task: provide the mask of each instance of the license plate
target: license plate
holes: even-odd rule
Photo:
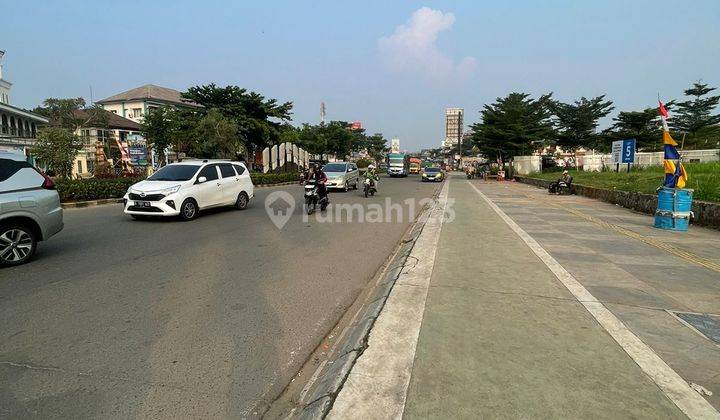
[[[150,207],[150,202],[148,201],[136,201],[135,204],[135,206],[140,207]]]

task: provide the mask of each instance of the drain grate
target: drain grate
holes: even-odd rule
[[[711,315],[694,313],[678,312],[673,311],[673,314],[686,324],[717,344],[720,345],[720,315]]]

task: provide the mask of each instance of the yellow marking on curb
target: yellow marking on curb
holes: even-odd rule
[[[629,237],[650,245],[691,262],[720,273],[720,264],[687,251],[683,250],[658,239],[648,237],[633,231],[586,214],[579,210],[565,206],[560,205],[551,201],[525,194],[528,197],[545,203],[557,208],[560,208],[568,212],[600,226],[617,232]]]

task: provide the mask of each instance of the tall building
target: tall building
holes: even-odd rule
[[[400,140],[397,138],[393,138],[391,141],[391,153],[400,153]]]
[[[445,139],[442,144],[443,148],[447,149],[452,148],[457,146],[459,141],[462,136],[463,129],[464,109],[462,108],[446,108],[445,113],[445,133],[446,131]]]

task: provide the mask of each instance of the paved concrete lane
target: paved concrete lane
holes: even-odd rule
[[[298,186],[258,189],[256,201],[248,211],[213,211],[192,222],[166,221],[135,221],[122,215],[120,205],[67,210],[65,231],[40,247],[36,260],[27,266],[0,270],[0,417],[125,418],[207,418],[252,416],[279,393],[391,252],[418,208],[402,207],[402,221],[387,223],[321,223],[313,217],[304,222],[298,205],[289,223],[279,231],[265,213],[264,198],[273,191],[284,190],[300,201],[303,190]],[[396,203],[431,196],[437,185],[422,184],[415,178],[382,180],[378,197],[365,199],[357,192],[331,194],[334,206],[344,203],[383,204],[388,196]]]

